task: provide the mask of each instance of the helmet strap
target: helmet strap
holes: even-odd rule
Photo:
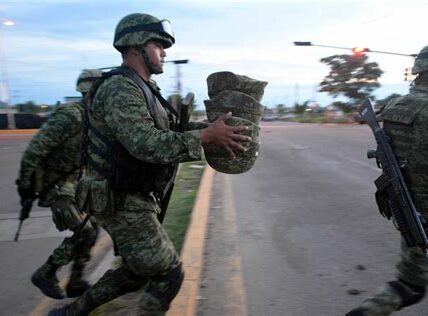
[[[140,46],[139,49],[140,52],[147,67],[151,75],[152,74],[158,74],[163,73],[163,70],[156,67],[150,59],[145,50],[143,46]]]

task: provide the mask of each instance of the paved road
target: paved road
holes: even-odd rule
[[[374,163],[366,159],[366,149],[375,145],[367,125],[348,125],[344,126],[287,124],[269,124],[263,128],[261,154],[255,166],[250,172],[236,176],[217,174],[211,210],[206,252],[206,266],[200,296],[198,315],[245,315],[328,316],[343,315],[383,283],[394,278],[394,263],[398,260],[399,236],[390,223],[379,215],[373,197],[374,186],[372,182],[379,172]],[[416,307],[407,309],[398,315],[428,315],[428,306],[426,301]]]
[[[329,316],[342,315],[377,287],[393,277],[398,251],[399,236],[389,223],[378,215],[373,198],[373,180],[379,173],[373,163],[365,158],[366,150],[373,142],[367,126],[346,125],[342,126],[287,124],[270,124],[263,128],[261,154],[255,166],[250,172],[237,176],[217,174],[211,208],[204,275],[200,295],[198,315],[252,315]],[[37,306],[43,310],[43,297],[29,282],[30,275],[62,238],[52,227],[48,210],[34,208],[32,218],[23,226],[22,243],[11,242],[18,222],[10,218],[17,216],[18,202],[13,182],[16,177],[19,158],[29,138],[28,134],[0,136],[1,163],[0,168],[0,265],[0,315],[26,315]],[[425,302],[398,315],[428,315],[427,302]]]

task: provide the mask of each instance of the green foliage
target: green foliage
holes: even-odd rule
[[[198,162],[189,162],[181,164],[169,206],[166,215],[164,225],[167,232],[170,238],[173,242],[178,252],[181,251],[182,246],[189,222],[199,184],[204,168],[203,169],[204,162],[200,161]]]
[[[277,114],[280,115],[280,116],[285,114],[285,108],[284,104],[278,104],[277,107]]]
[[[16,104],[16,109],[17,107],[18,112],[37,113],[39,112],[40,108],[40,107],[36,105],[34,101],[26,101],[28,102]]]
[[[15,105],[15,109],[16,108],[18,112],[24,113],[37,113],[50,112],[54,110],[56,106],[45,105],[41,105],[37,104],[33,101],[28,101],[24,103],[19,103]]]
[[[336,108],[340,110],[344,113],[349,113],[353,111],[354,109],[354,107],[349,105],[349,104],[344,102],[338,101],[336,101],[331,104],[331,105]]]
[[[300,104],[296,102],[294,106],[294,113],[297,114],[301,114],[305,113],[306,109],[308,109],[308,107],[309,101],[306,101],[301,104]]]
[[[343,96],[349,98],[350,102],[346,105],[351,108],[353,108],[366,98],[371,96],[371,93],[381,85],[377,81],[383,72],[376,62],[367,62],[368,57],[365,55],[334,55],[319,60],[330,67],[330,72],[319,85],[319,92],[326,92],[333,97]]]

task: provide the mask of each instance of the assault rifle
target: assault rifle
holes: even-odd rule
[[[20,232],[22,227],[22,225],[25,219],[29,218],[29,214],[32,208],[32,207],[34,200],[33,198],[25,198],[27,199],[23,199],[21,203],[22,207],[20,211],[19,219],[19,223],[17,231],[14,238],[14,241],[18,242]]]
[[[189,92],[183,100],[182,100],[180,108],[180,114],[178,130],[180,132],[184,132],[187,125],[190,119],[191,112],[194,99],[194,93]],[[161,224],[165,217],[166,213],[172,193],[174,184],[175,173],[170,181],[167,185],[164,191],[163,197],[161,198],[160,203],[161,212],[158,215],[158,219]],[[177,167],[174,172],[177,173]]]
[[[382,175],[375,180],[375,184],[377,188],[376,199],[381,214],[389,219],[392,217],[395,227],[400,232],[408,247],[420,247],[426,254],[428,246],[428,240],[423,226],[425,222],[424,218],[416,209],[409,191],[403,177],[400,166],[390,145],[388,137],[378,122],[371,100],[367,99],[358,110],[361,116],[367,123],[371,129],[375,137],[377,145],[377,149],[368,151],[366,156],[370,159],[375,158],[377,162],[378,167],[382,169]]]

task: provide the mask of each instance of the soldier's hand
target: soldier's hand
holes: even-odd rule
[[[222,115],[207,128],[201,130],[201,141],[202,145],[209,144],[217,145],[225,148],[228,152],[231,159],[236,159],[235,152],[237,151],[241,151],[245,152],[247,149],[241,144],[243,143],[252,141],[251,137],[239,134],[243,131],[248,130],[248,126],[228,126],[225,122],[233,115],[230,112]]]
[[[23,201],[28,200],[32,200],[36,199],[37,195],[36,194],[33,190],[29,188],[25,188],[20,185],[20,183],[19,178],[16,182],[17,186],[18,184],[17,190],[19,195],[21,199],[21,205],[24,206],[25,202]]]

